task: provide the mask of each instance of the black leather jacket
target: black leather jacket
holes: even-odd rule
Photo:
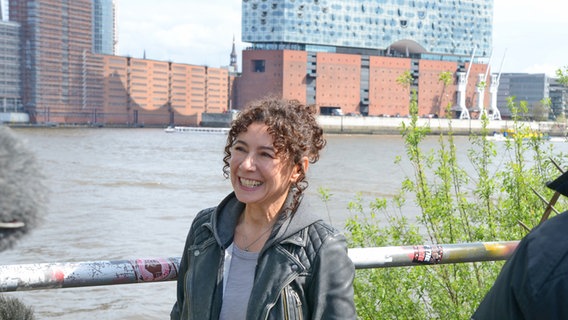
[[[247,319],[357,319],[353,297],[354,266],[347,254],[346,240],[339,232],[312,215],[303,201],[295,213],[283,212],[270,237],[260,252],[255,273],[255,278],[247,310]],[[236,222],[244,207],[232,193],[216,207],[203,210],[195,217],[188,235],[181,261],[177,286],[177,300],[171,312],[171,319],[218,319],[222,305],[224,251],[232,242]]]

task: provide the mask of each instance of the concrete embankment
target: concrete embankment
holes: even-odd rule
[[[326,133],[339,134],[399,134],[402,127],[402,122],[409,126],[411,118],[381,117],[339,116],[327,116],[319,115],[318,121]],[[420,118],[417,125],[421,127],[429,126],[431,134],[439,134],[443,132],[448,132],[451,128],[455,135],[468,135],[474,133],[480,133],[482,128],[482,122],[477,119],[459,120],[461,119],[431,118]],[[557,122],[521,122],[518,124],[529,129],[553,136],[566,136],[566,124]],[[224,113],[222,114],[203,114],[201,126],[212,127],[229,127],[236,114],[232,113]],[[506,129],[512,129],[516,126],[512,120],[493,120],[488,123],[487,128],[489,132],[500,132]]]
[[[342,116],[319,116],[318,121],[326,133],[349,134],[400,134],[403,122],[408,126],[411,120],[410,118],[357,117]],[[417,125],[421,127],[429,127],[431,134],[439,134],[443,132],[447,132],[451,129],[455,135],[468,135],[474,133],[480,133],[482,128],[482,122],[477,119],[469,119],[469,120],[438,118],[419,118]],[[555,122],[519,122],[518,125],[552,136],[566,136],[566,124]],[[512,120],[493,120],[488,123],[487,128],[489,132],[500,132],[506,129],[512,129],[516,126]]]
[[[403,122],[408,126],[411,120],[410,118],[384,117],[340,116],[326,116],[318,115],[318,121],[326,133],[335,134],[400,134]],[[439,134],[450,130],[457,135],[468,135],[481,132],[482,124],[481,120],[475,119],[462,120],[458,119],[434,118],[418,118],[418,127],[430,127],[430,134]],[[520,126],[552,136],[566,137],[568,133],[566,123],[554,122],[533,122],[518,122]],[[29,120],[17,118],[21,121],[14,121],[14,117],[5,120],[0,117],[0,124],[4,122],[11,126],[56,127],[142,127],[146,125],[110,125],[102,123],[94,124],[58,124],[54,123],[44,124],[29,124]],[[203,113],[200,127],[228,128],[238,113]],[[489,132],[500,132],[507,129],[515,129],[515,123],[510,120],[491,120],[486,127]],[[166,127],[166,123],[162,126],[152,126],[155,127]]]

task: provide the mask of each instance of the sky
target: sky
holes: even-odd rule
[[[127,56],[150,59],[216,67],[228,66],[234,36],[240,66],[241,52],[248,45],[241,42],[241,0],[116,0],[118,7],[118,55]],[[493,53],[490,61],[492,72],[543,73],[554,76],[557,69],[568,66],[568,20],[565,16],[566,0],[494,0],[493,33]]]

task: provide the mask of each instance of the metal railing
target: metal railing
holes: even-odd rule
[[[25,264],[17,265],[0,265],[0,292],[5,292],[109,285],[141,283],[177,280],[181,257],[166,258],[101,261]],[[513,252],[519,241],[505,241],[503,242],[486,242],[453,244],[355,248],[349,249],[348,253],[354,264],[356,269],[381,268],[461,263],[506,260]]]

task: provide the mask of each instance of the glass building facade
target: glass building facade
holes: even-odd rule
[[[22,103],[25,111],[29,113],[31,121],[39,123],[58,122],[75,123],[97,112],[102,106],[102,60],[92,53],[93,42],[92,29],[92,0],[75,0],[71,1],[51,0],[29,0],[27,1],[9,1],[9,19],[20,24],[21,61],[22,89]]]
[[[7,4],[7,0],[0,0],[0,21],[6,21],[8,20],[8,16],[7,9],[8,8]]]
[[[5,112],[22,112],[23,110],[21,99],[21,84],[20,61],[20,41],[19,37],[20,29],[20,24],[6,21],[0,21],[0,113]]]
[[[497,106],[508,106],[508,99],[514,96],[514,102],[518,107],[521,101],[526,102],[529,114],[535,114],[534,108],[540,106],[545,99],[551,98],[550,113],[552,119],[564,112],[565,105],[561,95],[566,90],[558,90],[563,88],[556,86],[557,81],[543,73],[539,74],[517,73],[503,73],[500,76],[497,98]],[[511,110],[507,107],[500,109],[503,117],[511,118]],[[557,91],[556,96],[552,100],[551,93],[553,91]],[[551,85],[553,86],[551,91]]]
[[[475,48],[477,57],[489,57],[492,44],[493,0],[470,0],[450,1],[428,0],[251,0],[243,0],[242,9],[242,40],[253,44],[254,49],[292,49],[312,51],[345,52],[345,48],[356,48],[370,51],[366,54],[397,52],[404,55],[413,54],[445,56],[470,56]]]
[[[114,55],[116,54],[116,23],[115,0],[93,0],[93,52],[96,53]]]

